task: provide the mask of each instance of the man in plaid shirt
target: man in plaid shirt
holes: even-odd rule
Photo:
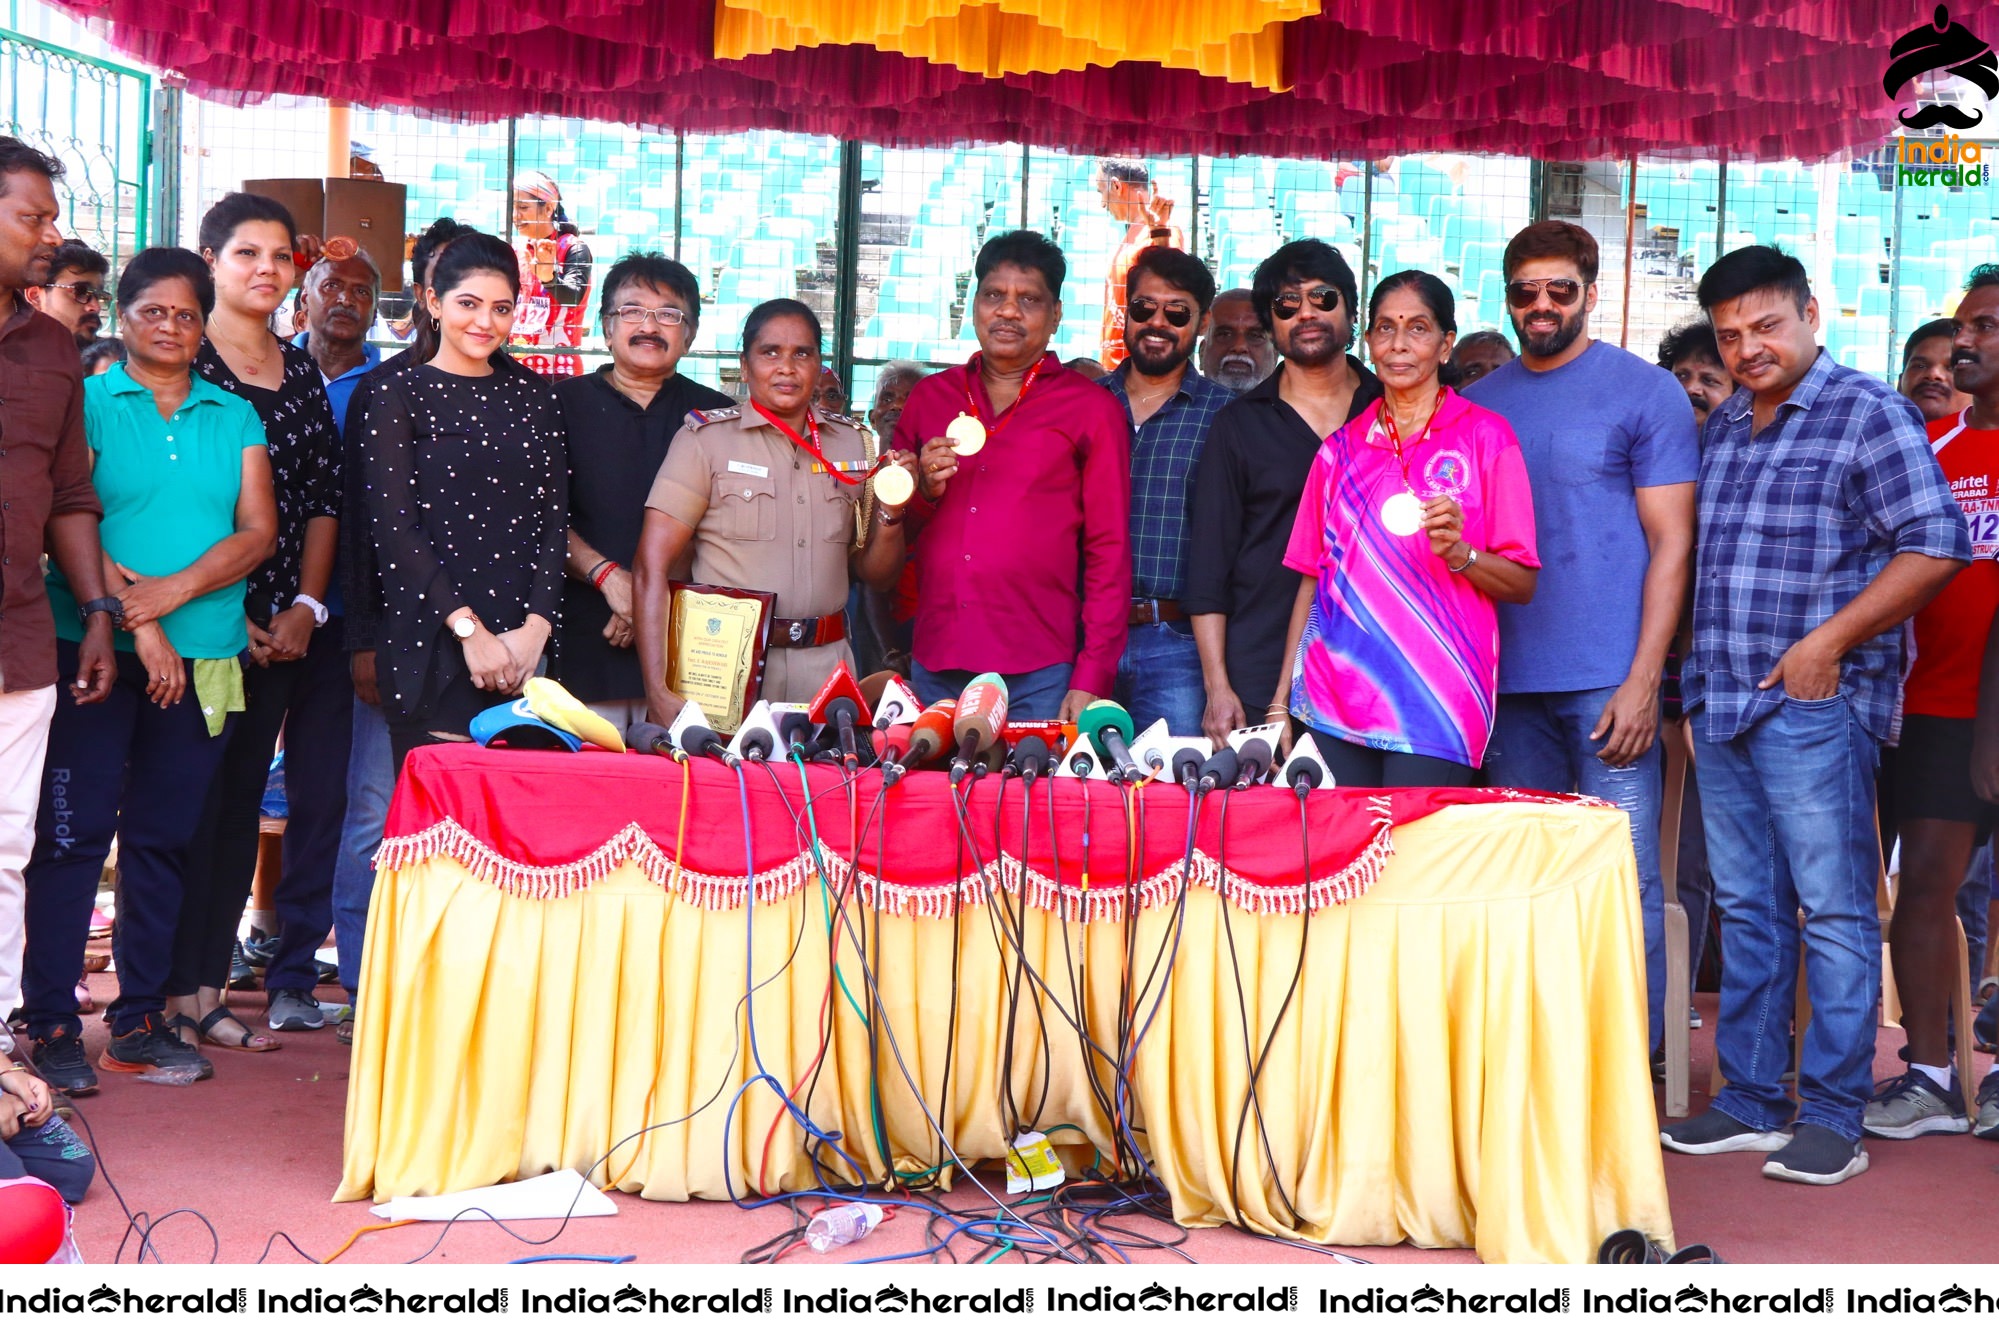
[[[1189,487],[1214,415],[1235,396],[1194,369],[1190,360],[1215,299],[1215,280],[1197,257],[1157,245],[1139,252],[1127,273],[1123,337],[1128,354],[1121,367],[1098,381],[1125,409],[1133,430],[1130,522],[1133,576],[1128,642],[1118,668],[1114,695],[1142,728],[1163,717],[1175,736],[1199,736],[1206,701],[1200,658],[1189,621],[1179,602],[1185,590],[1189,545]]]
[[[1861,1119],[1870,1094],[1880,977],[1875,769],[1894,722],[1904,658],[1900,628],[1969,561],[1969,536],[1914,407],[1885,384],[1838,364],[1818,347],[1819,312],[1800,262],[1769,247],[1752,246],[1724,255],[1703,277],[1698,291],[1737,389],[1704,426],[1692,650],[1683,675],[1717,902],[1722,911],[1723,977],[1716,1054],[1728,1083],[1706,1112],[1663,1131],[1665,1146],[1688,1154],[1765,1151],[1764,1176],[1803,1183],[1834,1185],[1867,1169]],[[1798,1109],[1781,1086],[1801,949],[1812,1010],[1797,1074]]]

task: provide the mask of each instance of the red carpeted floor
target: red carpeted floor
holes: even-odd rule
[[[377,1222],[364,1203],[329,1204],[339,1173],[347,1053],[329,1029],[285,1035],[283,1051],[263,1056],[211,1049],[216,1077],[185,1089],[140,1084],[127,1075],[102,1074],[102,1092],[79,1101],[76,1129],[93,1131],[104,1172],[77,1213],[77,1238],[87,1260],[108,1263],[128,1230],[127,1217],[106,1183],[115,1182],[129,1208],[157,1219],[151,1241],[165,1262],[203,1263],[216,1253],[225,1262],[297,1262],[328,1257],[358,1229]],[[1679,1242],[1707,1242],[1729,1262],[1986,1262],[1992,1255],[1991,1204],[1999,1185],[1999,1145],[1962,1137],[1870,1144],[1870,1172],[1830,1191],[1764,1180],[1752,1153],[1698,1159],[1667,1153],[1666,1165]],[[571,1221],[549,1251],[636,1255],[643,1262],[730,1262],[793,1224],[783,1208],[742,1209],[723,1202],[659,1203],[618,1195],[619,1216]],[[340,1261],[400,1263],[427,1253],[430,1262],[498,1262],[538,1252],[490,1223],[461,1221],[440,1238],[441,1224],[420,1223],[360,1236]],[[1324,1257],[1226,1228],[1193,1232],[1179,1246],[1201,1263],[1325,1263]],[[800,1247],[785,1262],[826,1262],[922,1249],[923,1216],[907,1209],[869,1238],[823,1259]],[[1700,996],[1708,1025],[1694,1035],[1695,1111],[1703,1108],[1712,1048],[1714,996]],[[1469,1251],[1426,1251],[1404,1247],[1350,1251],[1374,1262],[1471,1262]],[[1882,1029],[1877,1073],[1894,1073],[1900,1029]],[[510,1223],[530,1240],[551,1237],[557,1222]],[[262,1021],[261,994],[231,1002],[245,1019]],[[975,1208],[983,1196],[962,1185],[949,1198],[956,1207]],[[93,1017],[86,1028],[93,1058],[106,1038],[104,1025]],[[1133,1261],[1181,1262],[1172,1252],[1137,1250]],[[92,978],[100,1003],[115,991],[112,977]],[[1168,1239],[1171,1229],[1156,1224],[1139,1228]]]

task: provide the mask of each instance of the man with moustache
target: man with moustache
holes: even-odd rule
[[[79,240],[65,240],[57,247],[50,281],[42,286],[23,289],[30,304],[58,321],[70,331],[80,352],[98,339],[104,306],[109,299],[108,283],[109,265],[107,258]]]
[[[344,978],[356,973],[372,868],[346,856],[343,836],[357,765],[364,773],[379,769],[383,804],[392,781],[389,735],[376,698],[356,698],[345,634],[347,565],[356,542],[344,533],[327,597],[327,634],[314,634],[307,656],[312,678],[287,722],[287,728],[329,728],[314,748],[319,754],[344,754],[346,763],[328,773],[287,772],[289,784],[331,784],[316,800],[292,801],[293,816],[286,829],[286,873],[323,873]],[[364,250],[344,260],[321,258],[306,274],[300,289],[306,328],[294,341],[315,359],[336,422],[344,436],[349,405],[362,379],[382,363],[381,353],[365,341],[375,315],[381,281],[379,270]],[[351,1039],[351,1012],[335,1020],[336,1036]]]
[[[1678,1153],[1763,1152],[1766,1178],[1832,1186],[1868,1169],[1861,1122],[1871,1092],[1880,978],[1874,779],[1880,746],[1892,733],[1905,658],[1901,627],[1965,568],[1972,544],[1914,406],[1876,379],[1838,363],[1818,346],[1819,310],[1802,263],[1770,247],[1750,246],[1726,254],[1704,273],[1698,293],[1738,391],[1711,415],[1701,450],[1692,650],[1683,677],[1722,929],[1722,994],[1715,1052],[1726,1084],[1703,1114],[1664,1128],[1661,1142]],[[1792,1010],[1801,955],[1812,1013],[1797,1071],[1797,1107],[1782,1082],[1791,1043],[1783,1015]]]
[[[1696,318],[1673,329],[1660,341],[1657,363],[1671,374],[1686,393],[1693,410],[1697,433],[1704,428],[1712,410],[1733,393],[1736,386],[1722,362],[1712,327],[1705,318]]]
[[[1955,417],[1965,410],[1972,398],[1957,387],[1954,376],[1953,355],[1957,322],[1949,317],[1928,322],[1914,331],[1905,343],[1904,362],[1897,389],[1916,404],[1927,423]]]
[[[100,503],[91,483],[92,457],[85,437],[82,376],[73,336],[60,324],[35,310],[24,292],[48,284],[62,239],[55,225],[59,209],[53,185],[65,172],[61,162],[12,137],[0,136],[0,382],[0,602],[0,1070],[15,1065],[14,1041],[3,1020],[19,1004],[25,898],[24,867],[34,848],[45,753],[60,684],[82,705],[107,697],[116,674],[111,633],[123,607],[104,593],[99,535]],[[85,623],[75,679],[58,681],[55,626],[41,568],[45,552],[68,579],[78,598]]]
[[[1905,1073],[1879,1088],[1865,1110],[1864,1127],[1870,1136],[1900,1139],[1969,1130],[1964,1088],[1958,1083],[1946,1032],[1950,984],[1955,975],[1955,903],[1977,842],[1991,833],[1999,783],[1999,642],[1992,633],[1999,608],[1999,355],[1999,264],[1975,268],[1956,312],[1950,360],[1954,389],[1968,400],[1959,412],[1929,419],[1926,429],[1938,462],[1970,530],[1973,560],[1912,618],[1915,658],[1903,688],[1904,715],[1899,743],[1883,752],[1882,808],[1892,821],[1882,837],[1901,839],[1900,887],[1889,929],[1891,959],[1907,1037]],[[1999,1140],[1999,1079],[1989,1075],[1979,1090],[1976,1133]],[[1922,399],[1904,390],[1928,414]]]
[[[1204,263],[1180,250],[1154,246],[1138,253],[1127,273],[1123,366],[1097,381],[1123,405],[1132,430],[1131,485],[1132,596],[1126,649],[1118,667],[1115,695],[1141,729],[1164,717],[1173,735],[1198,735],[1205,705],[1200,656],[1180,600],[1185,591],[1190,551],[1188,487],[1214,417],[1235,395],[1198,374],[1189,363],[1214,297],[1214,279]]]
[[[1217,413],[1194,477],[1189,571],[1181,607],[1190,617],[1201,660],[1205,697],[1202,732],[1218,744],[1237,727],[1263,722],[1262,703],[1273,697],[1300,577],[1282,563],[1311,463],[1324,439],[1381,397],[1381,382],[1347,350],[1354,337],[1357,288],[1354,274],[1338,251],[1321,240],[1307,239],[1281,246],[1255,270],[1251,292],[1253,311],[1283,360],[1277,369]],[[1255,716],[1245,713],[1244,698],[1260,709]]]
[[[1549,220],[1530,225],[1511,238],[1503,259],[1506,301],[1522,354],[1469,386],[1466,398],[1505,417],[1517,436],[1527,466],[1544,569],[1531,604],[1500,604],[1498,708],[1486,771],[1500,786],[1581,793],[1615,802],[1629,817],[1638,867],[1647,965],[1649,1028],[1652,1049],[1661,1044],[1665,957],[1659,843],[1663,778],[1657,748],[1664,664],[1680,624],[1690,572],[1699,453],[1687,398],[1670,374],[1623,349],[1589,337],[1588,319],[1597,302],[1598,245],[1588,231],[1573,223]]]
[[[1516,357],[1514,350],[1503,334],[1490,328],[1469,334],[1456,343],[1448,368],[1456,379],[1445,381],[1462,391]]]
[[[925,703],[957,696],[976,673],[997,672],[1008,680],[1012,716],[1074,721],[1092,700],[1111,694],[1125,646],[1131,584],[1129,427],[1116,399],[1099,386],[1068,370],[1046,349],[1063,315],[1059,298],[1067,266],[1059,247],[1036,232],[1016,231],[988,239],[978,254],[969,306],[980,348],[967,364],[927,377],[912,390],[895,432],[895,449],[919,454],[920,491],[908,511],[918,582],[912,683]],[[947,429],[979,443],[958,453]]]
[[[1266,378],[1277,365],[1277,352],[1270,332],[1258,319],[1250,290],[1237,287],[1217,296],[1211,310],[1208,330],[1200,345],[1200,373],[1236,394],[1243,394]]]
[[[555,673],[572,693],[621,730],[646,716],[646,697],[634,640],[633,578],[630,571],[646,515],[646,498],[673,439],[690,412],[734,406],[729,397],[677,374],[677,365],[697,335],[701,303],[695,277],[683,265],[658,253],[635,252],[622,257],[604,277],[600,319],[613,359],[595,372],[557,381],[556,392],[570,446],[570,529]]]

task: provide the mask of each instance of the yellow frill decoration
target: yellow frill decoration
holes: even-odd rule
[[[1152,62],[1277,92],[1290,88],[1283,62],[1283,23],[1319,14],[1322,0],[1141,0],[1109,6],[1094,0],[993,0],[987,4],[956,0],[718,0],[714,51],[718,58],[735,59],[821,45],[860,45],[952,66],[983,77],[1072,71],[1127,62]]]

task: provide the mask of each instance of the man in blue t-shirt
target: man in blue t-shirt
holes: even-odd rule
[[[1548,221],[1531,225],[1512,238],[1503,257],[1507,302],[1522,354],[1472,385],[1465,396],[1505,417],[1517,434],[1529,473],[1543,568],[1534,599],[1526,605],[1501,605],[1498,715],[1486,770],[1502,786],[1586,793],[1616,802],[1631,818],[1643,907],[1651,1043],[1661,1044],[1664,981],[1663,892],[1659,864],[1662,776],[1657,749],[1662,671],[1686,602],[1694,534],[1698,446],[1689,398],[1669,373],[1619,348],[1591,340],[1586,325],[1597,300],[1598,247],[1588,232],[1572,223]]]

